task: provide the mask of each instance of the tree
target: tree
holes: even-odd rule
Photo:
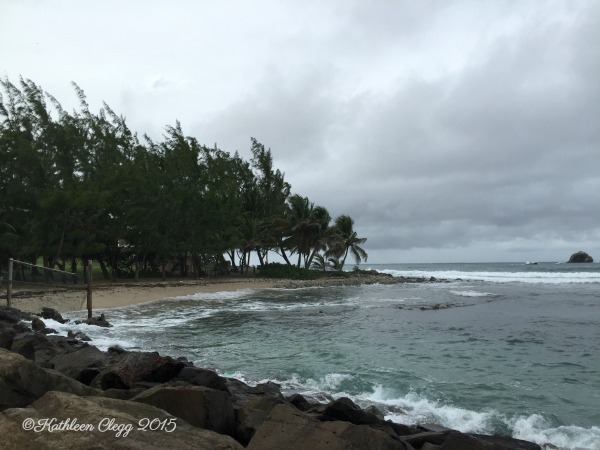
[[[341,259],[340,262],[342,268],[344,264],[349,253],[350,253],[358,266],[362,260],[367,261],[368,256],[364,249],[359,246],[366,242],[367,238],[358,238],[357,233],[354,229],[354,221],[349,215],[341,215],[335,219],[333,230],[333,237],[331,245],[328,251],[329,254]]]

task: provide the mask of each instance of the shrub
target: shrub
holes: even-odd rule
[[[322,277],[321,273],[316,271],[285,264],[277,263],[272,263],[258,267],[258,275],[269,278],[277,278],[299,280],[314,280]]]

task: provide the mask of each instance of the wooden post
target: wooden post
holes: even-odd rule
[[[88,259],[86,271],[87,269],[87,301],[88,319],[92,319],[92,261]]]
[[[9,260],[8,267],[8,271],[7,292],[7,307],[11,307],[12,293],[13,270],[13,259],[11,258]]]

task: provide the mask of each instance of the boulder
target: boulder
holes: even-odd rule
[[[226,379],[218,375],[215,371],[208,369],[193,367],[184,367],[174,380],[181,381],[197,386],[202,386],[223,391],[227,390]]]
[[[33,317],[31,321],[32,330],[38,332],[45,334],[49,334],[56,333],[56,330],[55,330],[51,328],[47,328],[44,322],[38,317]]]
[[[151,388],[137,395],[131,400],[154,406],[163,409],[171,414],[184,420],[194,426],[214,431],[220,434],[235,435],[236,425],[233,405],[227,393],[200,386],[171,386],[164,385]]]
[[[18,407],[27,406],[50,390],[68,392],[78,395],[96,395],[98,392],[58,372],[40,367],[33,362],[20,355],[0,348],[0,410],[12,407]]]
[[[107,365],[108,361],[107,355],[95,347],[87,345],[69,353],[59,355],[53,358],[49,361],[50,365],[56,370],[76,380],[88,385],[93,379],[87,369],[95,369],[95,375],[99,374],[99,370]]]
[[[356,425],[343,421],[321,422],[314,419],[290,405],[282,404],[275,406],[255,433],[247,447],[248,450],[277,450],[281,449],[292,450],[319,449],[338,450],[358,449],[383,450],[413,450],[410,446],[393,438],[386,433],[363,425]]]
[[[161,357],[158,352],[128,352],[117,356],[114,363],[110,365],[104,370],[92,381],[91,386],[105,390],[110,388],[125,389],[129,389],[139,382],[163,383],[175,378],[187,363],[175,360],[170,357]]]
[[[88,318],[85,323],[89,325],[93,325],[103,327],[112,327],[113,325],[108,322],[105,317],[105,316],[104,312],[100,315],[101,316]]]
[[[253,387],[246,384],[239,380],[232,378],[225,378],[226,382],[226,389],[230,394],[235,407],[242,407],[247,401],[256,396],[267,396],[276,397],[282,399],[284,398],[280,390],[280,386],[276,383],[273,382],[261,383]]]
[[[67,321],[61,315],[58,311],[52,308],[47,307],[43,307],[40,316],[44,319],[51,319],[62,324],[66,323]]]
[[[99,397],[83,397],[61,392],[49,392],[29,407],[9,409],[0,414],[0,432],[3,448],[80,450],[78,449],[134,449],[227,450],[243,450],[242,446],[229,436],[220,435],[212,431],[194,427],[162,410],[143,403]],[[23,430],[21,425],[27,419],[32,419],[35,425],[44,424],[44,420],[49,419],[56,427],[63,426],[69,431],[48,432],[47,428],[37,432]],[[83,427],[78,431],[74,430],[78,426]]]
[[[74,332],[72,330],[68,330],[67,335],[68,338],[77,339],[81,341],[90,342],[92,339],[84,333],[80,331]]]
[[[25,332],[14,336],[10,350],[23,356],[35,362],[44,367],[51,367],[49,361],[56,356],[64,354],[72,350],[68,344],[63,339],[55,340],[48,337],[40,333]]]
[[[297,393],[286,399],[288,402],[300,410],[305,412],[309,410],[313,406],[305,397],[300,394]]]
[[[245,445],[247,445],[257,430],[275,406],[285,402],[277,397],[255,397],[247,402],[245,405],[236,411],[237,423],[237,431],[236,436],[238,441]]]
[[[476,434],[469,434],[472,436],[488,444],[492,445],[492,449],[500,448],[504,450],[540,450],[541,448],[539,445],[528,441],[521,440],[507,436],[492,436]],[[546,443],[545,448],[549,445]]]
[[[15,308],[4,306],[0,306],[0,322],[16,323],[22,320],[26,321],[31,320],[31,315],[23,312]]]
[[[318,419],[332,421],[338,420],[345,421],[358,425],[378,424],[381,420],[375,415],[362,409],[355,404],[349,398],[343,397],[342,398],[332,401],[324,407]]]
[[[10,350],[15,336],[18,334],[25,333],[30,331],[28,327],[25,323],[21,322],[16,322],[16,323],[0,321],[0,347],[5,349]]]
[[[571,263],[592,263],[593,259],[590,255],[585,252],[581,251],[580,251],[571,255],[571,256],[568,262]]]

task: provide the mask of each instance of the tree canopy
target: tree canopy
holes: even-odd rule
[[[350,252],[358,263],[367,256],[360,246],[367,238],[358,238],[351,218],[344,214],[333,221],[327,209],[292,191],[283,173],[274,167],[271,150],[251,137],[251,161],[214,147],[203,146],[196,138],[185,135],[179,122],[172,126],[166,126],[162,141],[156,142],[144,135],[142,139],[128,128],[124,117],[117,114],[106,104],[96,113],[91,112],[83,90],[73,83],[80,105],[78,110],[68,113],[56,99],[30,80],[21,78],[17,86],[6,79],[0,79],[0,256],[3,266],[9,257],[36,263],[41,257],[46,267],[75,268],[79,261],[92,259],[98,262],[106,278],[152,274],[188,276],[209,272],[247,271],[252,253],[256,255],[260,265],[267,264],[269,252],[275,252],[289,265],[310,268],[315,257],[332,257],[343,263]]]

